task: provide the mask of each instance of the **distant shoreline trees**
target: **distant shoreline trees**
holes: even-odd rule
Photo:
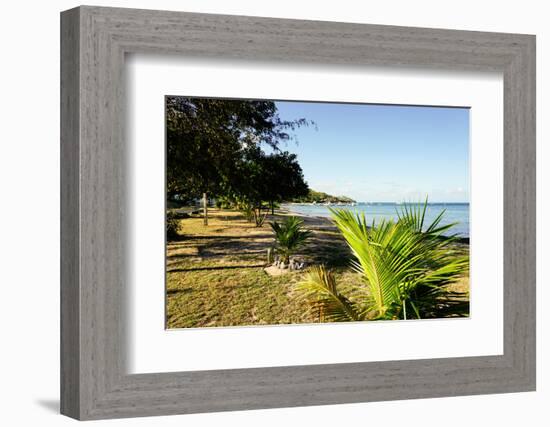
[[[320,192],[310,189],[306,195],[293,198],[292,201],[298,203],[353,203],[357,202],[353,199],[345,196],[335,196],[322,192]]]
[[[208,226],[208,198],[219,197],[252,213],[257,226],[261,226],[269,208],[273,209],[275,203],[306,196],[309,190],[296,155],[279,150],[280,143],[292,139],[289,133],[297,128],[312,123],[303,118],[291,121],[283,120],[278,116],[276,105],[271,101],[257,101],[196,98],[168,96],[166,100],[166,138],[167,170],[166,183],[168,200],[189,200],[203,197],[204,224]],[[263,147],[269,147],[271,153],[266,153]]]

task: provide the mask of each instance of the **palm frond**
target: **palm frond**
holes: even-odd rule
[[[269,223],[275,235],[276,249],[283,257],[287,259],[296,251],[305,244],[308,238],[312,235],[311,231],[303,228],[303,220],[294,216],[288,216],[281,223],[275,222]]]
[[[315,303],[315,307],[322,309],[326,319],[334,321],[355,320],[435,317],[439,313],[449,313],[462,316],[467,307],[463,300],[452,296],[446,285],[455,282],[467,272],[469,267],[469,257],[461,254],[456,245],[457,236],[447,234],[455,224],[442,225],[444,211],[438,214],[430,224],[426,224],[427,200],[422,204],[405,204],[399,213],[397,221],[386,220],[368,225],[364,213],[356,213],[343,209],[330,209],[333,221],[346,241],[354,257],[350,267],[359,274],[358,284],[346,296],[338,290],[334,274],[321,266],[310,270],[306,278],[296,286],[296,290]],[[273,226],[276,234],[279,226]]]
[[[332,321],[358,321],[364,319],[364,315],[359,308],[346,297],[338,291],[336,280],[333,273],[322,266],[311,267],[304,279],[295,286],[295,290],[302,295],[302,297],[311,302],[314,308],[322,310],[322,316],[325,320]]]
[[[455,281],[467,271],[469,263],[468,257],[460,257],[452,245],[457,240],[455,235],[448,236],[442,235],[456,224],[440,225],[444,214],[443,210],[425,229],[425,222],[428,199],[422,204],[406,204],[398,214],[398,221],[381,221],[377,226],[374,222],[368,228],[364,214],[354,214],[347,210],[331,209],[332,218],[348,244],[355,258],[351,267],[361,275],[375,302],[376,318],[384,318],[402,316],[406,318],[406,313],[413,313],[418,317],[425,313],[427,307],[440,297],[445,290],[443,286]]]

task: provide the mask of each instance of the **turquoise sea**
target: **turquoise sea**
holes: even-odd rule
[[[442,210],[446,210],[441,224],[447,224],[457,222],[456,226],[450,229],[448,234],[457,234],[463,237],[469,237],[469,216],[470,208],[469,203],[430,203],[427,209],[425,223],[429,224]],[[369,224],[373,219],[377,222],[383,219],[397,219],[397,211],[403,207],[396,203],[381,203],[356,203],[355,206],[349,205],[342,205],[332,204],[331,208],[339,208],[346,209],[358,212],[364,212]],[[326,217],[330,217],[328,206],[320,204],[283,204],[282,207],[296,213],[309,216]]]

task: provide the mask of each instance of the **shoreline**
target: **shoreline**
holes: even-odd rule
[[[319,216],[307,214],[300,212],[296,212],[289,209],[284,208],[280,207],[280,208],[275,209],[275,216],[277,216],[277,213],[287,216],[294,216],[299,217],[303,219],[306,226],[313,226],[326,229],[329,228],[338,231],[336,226],[329,217]]]
[[[280,207],[275,210],[276,215],[278,210],[281,214],[296,216],[302,218],[309,219],[311,223],[316,223],[323,228],[329,228],[333,229],[337,232],[337,228],[329,217],[308,214],[301,212],[297,212],[284,207]],[[457,243],[470,246],[470,236],[457,236]],[[299,203],[291,203],[297,205],[303,205],[305,204]],[[304,225],[309,225],[305,219],[304,221]],[[292,205],[289,203],[284,203],[285,206]]]

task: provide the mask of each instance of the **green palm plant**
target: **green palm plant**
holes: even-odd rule
[[[313,301],[313,309],[319,311],[320,315],[324,320],[333,321],[353,321],[366,320],[359,304],[352,301],[338,290],[336,279],[332,271],[325,268],[325,266],[321,265],[310,268],[304,280],[298,283],[295,288],[300,294],[308,300]]]
[[[277,252],[281,257],[282,262],[288,264],[292,255],[301,247],[304,245],[308,238],[312,235],[311,231],[303,228],[303,220],[294,216],[290,216],[285,218],[282,222],[272,222],[270,225],[275,235],[275,248]]]
[[[331,210],[332,218],[354,255],[351,265],[361,279],[354,290],[355,294],[360,296],[355,303],[349,303],[349,296],[345,301],[355,312],[349,319],[361,320],[368,319],[406,319],[412,315],[418,318],[425,317],[433,317],[449,292],[445,286],[457,280],[465,274],[469,267],[469,258],[459,252],[456,246],[457,235],[443,235],[456,224],[441,225],[444,210],[426,228],[424,223],[427,206],[427,199],[424,204],[407,205],[399,212],[397,221],[382,221],[378,224],[368,225],[364,214],[355,214],[347,210]],[[330,281],[330,272],[322,275],[313,272],[302,282],[298,285],[298,290],[307,297],[317,297],[316,304],[327,305],[326,300],[331,297],[331,312],[344,302],[340,293],[336,291],[336,285]],[[332,318],[338,317],[331,313]],[[341,308],[342,316],[345,310]]]

